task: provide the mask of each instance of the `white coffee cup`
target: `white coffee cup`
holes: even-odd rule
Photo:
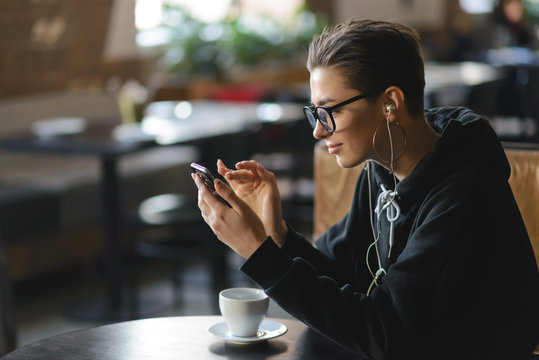
[[[230,288],[224,290],[219,293],[219,302],[220,310],[228,326],[229,331],[231,335],[241,337],[251,337],[257,335],[260,325],[265,317],[269,303],[269,297],[265,294],[263,290],[254,288]]]

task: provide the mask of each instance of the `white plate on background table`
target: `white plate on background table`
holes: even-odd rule
[[[58,118],[50,118],[34,121],[31,125],[31,132],[38,137],[46,138],[58,136],[78,134],[84,131],[87,126],[87,119],[80,117],[60,117]]]
[[[281,336],[287,332],[287,327],[283,324],[274,321],[264,320],[261,324],[257,335],[252,337],[238,337],[230,334],[226,322],[221,322],[213,325],[208,328],[208,333],[215,338],[231,343],[238,344],[248,344],[260,342],[275,338]]]

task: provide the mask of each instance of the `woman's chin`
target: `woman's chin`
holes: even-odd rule
[[[355,159],[349,159],[342,156],[336,155],[336,161],[339,167],[344,168],[351,168],[356,166],[362,163],[363,161]]]
[[[343,168],[347,168],[351,167],[349,163],[346,159],[347,158],[341,157],[343,156],[336,155],[336,161],[339,167]]]

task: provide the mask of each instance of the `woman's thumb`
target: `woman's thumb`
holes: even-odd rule
[[[238,204],[239,199],[235,193],[232,188],[219,179],[215,179],[214,185],[217,192],[217,193],[233,207]]]

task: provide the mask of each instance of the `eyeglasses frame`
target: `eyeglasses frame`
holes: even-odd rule
[[[335,121],[333,115],[333,110],[370,96],[380,93],[380,92],[384,90],[379,90],[375,91],[357,95],[344,101],[332,106],[323,106],[323,105],[314,107],[314,104],[304,106],[303,109],[304,114],[309,122],[310,123],[305,110],[309,111],[317,121],[319,121],[323,128],[329,133],[333,133],[336,129]],[[320,119],[318,116],[317,111],[320,108],[324,109],[328,113],[332,123],[334,129],[329,129]],[[316,121],[313,128],[313,130],[316,126]]]

